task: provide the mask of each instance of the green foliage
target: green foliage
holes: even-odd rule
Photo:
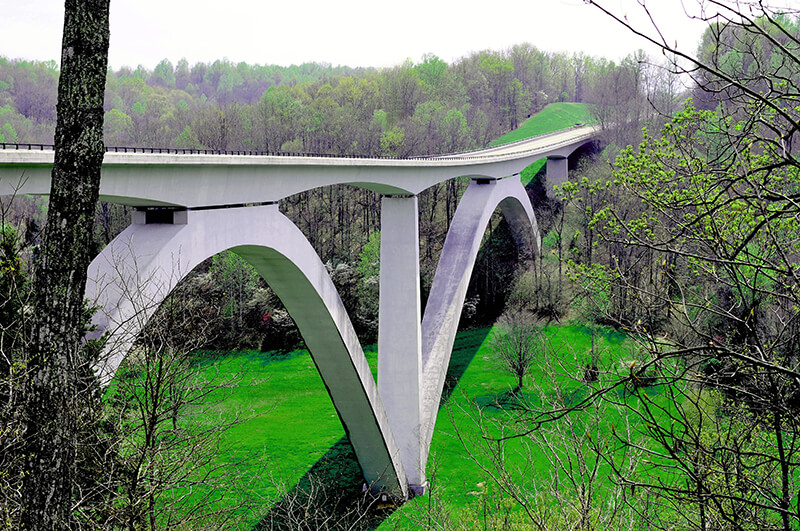
[[[395,157],[399,155],[400,151],[405,139],[405,133],[402,128],[395,126],[386,131],[384,131],[380,138],[381,155]]]
[[[0,142],[14,143],[18,142],[18,137],[16,132],[13,126],[9,123],[4,123],[0,129]]]
[[[441,126],[442,138],[444,149],[449,152],[464,151],[470,147],[466,142],[469,137],[468,124],[464,115],[460,110],[452,109],[447,112],[442,121]]]
[[[129,146],[133,144],[136,134],[135,130],[136,126],[130,116],[118,109],[112,109],[106,113],[104,120],[104,139],[109,145],[120,146]]]
[[[132,113],[142,116],[146,114],[147,110],[147,106],[145,102],[140,101],[136,101],[131,108]]]
[[[154,69],[151,79],[154,82],[169,88],[175,88],[176,80],[172,63],[166,59],[163,59]]]
[[[229,320],[232,330],[241,329],[244,323],[245,302],[250,299],[258,284],[259,275],[254,268],[237,254],[229,251],[212,256],[212,263],[208,273],[222,290],[223,304],[223,315]]]
[[[657,139],[647,136],[638,150],[630,148],[623,152],[617,162],[620,170],[614,175],[620,185],[635,192],[649,208],[623,225],[606,215],[606,230],[627,235],[640,241],[660,240],[666,229],[687,254],[689,273],[699,281],[713,278],[716,283],[736,287],[731,294],[739,311],[755,311],[754,305],[771,304],[777,278],[781,277],[786,266],[783,251],[793,253],[800,249],[796,235],[800,227],[784,200],[766,202],[754,200],[765,189],[791,193],[800,183],[800,173],[793,167],[769,169],[771,154],[746,151],[732,160],[725,179],[705,160],[709,151],[716,151],[715,141],[732,123],[723,123],[721,131],[714,113],[688,108],[664,128],[662,136]],[[736,188],[729,188],[731,179],[737,182]],[[694,145],[692,150],[682,149],[685,144]],[[737,175],[748,175],[744,180]]]
[[[357,268],[360,278],[358,285],[358,295],[359,301],[358,310],[355,315],[351,314],[355,321],[355,325],[363,341],[377,341],[379,300],[380,273],[380,230],[372,233],[361,251]]]
[[[201,149],[202,146],[197,136],[191,128],[191,127],[187,125],[184,130],[174,141],[175,148],[186,149]]]
[[[430,87],[438,87],[443,83],[448,67],[447,63],[442,60],[434,54],[427,54],[423,57],[423,61],[415,66],[419,76],[423,83]]]
[[[366,244],[365,244],[359,257],[358,271],[363,279],[378,276],[380,268],[380,230],[371,234]]]
[[[298,153],[304,151],[304,144],[301,138],[297,138],[284,142],[280,147],[280,151],[290,153]]]

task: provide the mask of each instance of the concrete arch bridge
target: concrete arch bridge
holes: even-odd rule
[[[540,239],[531,204],[518,175],[531,162],[547,156],[547,189],[566,180],[568,155],[597,138],[598,128],[592,126],[569,129],[502,146],[466,153],[411,159],[386,159],[280,155],[215,154],[108,150],[103,161],[100,199],[136,207],[132,224],[105,248],[90,265],[86,296],[102,308],[93,319],[100,333],[109,332],[107,363],[98,369],[105,380],[110,380],[141,328],[178,281],[203,260],[224,250],[233,250],[256,268],[281,299],[300,330],[346,430],[369,486],[404,497],[423,491],[429,447],[461,310],[483,233],[493,212],[499,205],[519,243],[538,250]],[[377,383],[373,378],[347,313],[322,262],[301,231],[278,210],[278,200],[302,191],[333,184],[349,184],[381,193],[381,254]],[[419,276],[418,193],[440,182],[464,175],[472,179],[457,208],[443,248],[424,315],[421,310]],[[49,194],[53,149],[5,145],[0,151],[0,194]]]

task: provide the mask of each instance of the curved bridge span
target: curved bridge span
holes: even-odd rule
[[[298,326],[326,386],[355,451],[366,481],[374,491],[389,491],[403,498],[424,491],[426,461],[458,322],[480,243],[492,214],[499,205],[519,244],[534,252],[539,251],[539,233],[531,204],[517,174],[533,161],[547,156],[547,189],[566,180],[568,155],[597,137],[596,127],[581,127],[474,152],[409,159],[378,159],[285,155],[107,152],[102,169],[101,199],[137,207],[132,224],[103,250],[90,266],[86,297],[103,308],[93,316],[98,333],[108,333],[106,362],[98,370],[104,380],[109,381],[149,317],[179,281],[204,259],[225,250],[234,251],[254,266],[281,299]],[[278,210],[277,201],[299,192],[333,184],[349,184],[381,193],[381,255],[377,383],[373,378],[349,318],[320,259],[300,230]],[[440,182],[463,175],[471,178],[448,232],[423,316],[420,302],[418,193]],[[0,194],[49,194],[53,150],[7,149],[0,149]]]
[[[333,184],[348,184],[372,190],[385,195],[416,194],[442,181],[465,176],[497,179],[517,174],[533,161],[546,157],[555,167],[577,148],[597,137],[597,128],[592,126],[565,130],[506,145],[460,154],[404,159],[331,157],[325,156],[204,154],[123,152],[111,151],[106,153],[103,164],[100,194],[101,200],[140,207],[165,206],[191,208],[273,202],[306,190]],[[48,194],[50,189],[50,175],[54,153],[50,150],[0,149],[0,195],[20,194]],[[549,166],[547,174],[557,177]]]

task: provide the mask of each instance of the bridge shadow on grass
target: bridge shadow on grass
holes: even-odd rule
[[[393,504],[364,492],[364,480],[352,447],[347,437],[343,437],[286,493],[254,527],[254,531],[293,529],[337,529],[374,530],[398,508]],[[486,338],[491,327],[463,330],[457,335],[445,382],[442,398],[442,405],[448,399]]]

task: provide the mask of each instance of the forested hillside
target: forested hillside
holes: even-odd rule
[[[433,54],[386,69],[354,69],[310,63],[291,67],[252,65],[218,60],[212,64],[162,61],[153,70],[124,68],[108,73],[105,100],[105,142],[112,146],[235,149],[323,153],[342,155],[403,156],[461,151],[481,147],[519,126],[547,105],[562,102],[585,106],[573,117],[555,112],[550,123],[539,120],[533,131],[521,126],[516,136],[533,134],[593,118],[619,125],[607,141],[623,143],[620,136],[632,131],[634,141],[643,122],[657,116],[648,98],[671,110],[679,96],[662,72],[647,65],[639,53],[618,64],[591,56],[544,52],[526,43],[504,51],[481,51],[449,65]],[[282,201],[282,209],[303,231],[324,261],[328,263],[362,338],[373,339],[376,329],[377,266],[369,254],[379,243],[379,197],[370,191],[335,185],[302,193]],[[187,285],[206,280],[212,283],[202,288],[207,305],[212,292],[230,300],[220,304],[236,317],[217,335],[220,345],[258,347],[273,341],[292,347],[299,338],[281,323],[292,324],[261,280],[239,269],[245,266],[231,256],[210,262]],[[56,63],[0,60],[0,142],[52,143],[58,70]],[[501,219],[492,224],[493,252],[483,253],[476,268],[468,315],[491,319],[502,307],[517,257]],[[421,271],[424,300],[450,220],[467,181],[452,180],[429,189],[420,196]],[[130,222],[129,208],[103,203],[98,207],[95,242],[97,252]],[[14,212],[33,240],[41,224],[39,208],[19,204]],[[547,230],[549,224],[548,205],[534,180],[531,190]],[[231,278],[250,279],[231,291]],[[540,165],[526,172],[527,181],[540,169]]]
[[[668,107],[669,87],[661,83],[662,75],[642,62],[643,56],[634,54],[620,64],[584,55],[544,52],[526,43],[504,51],[481,51],[449,65],[432,54],[415,63],[410,60],[389,69],[354,69],[310,63],[289,67],[236,64],[225,61],[190,66],[184,59],[175,65],[165,59],[152,70],[123,68],[108,73],[105,103],[105,137],[107,145],[280,151],[399,156],[457,151],[482,146],[518,125],[549,103],[568,101],[602,105],[615,122],[649,112],[646,106],[633,104],[641,90]],[[0,58],[0,142],[52,142],[58,69],[55,62],[16,61]]]

